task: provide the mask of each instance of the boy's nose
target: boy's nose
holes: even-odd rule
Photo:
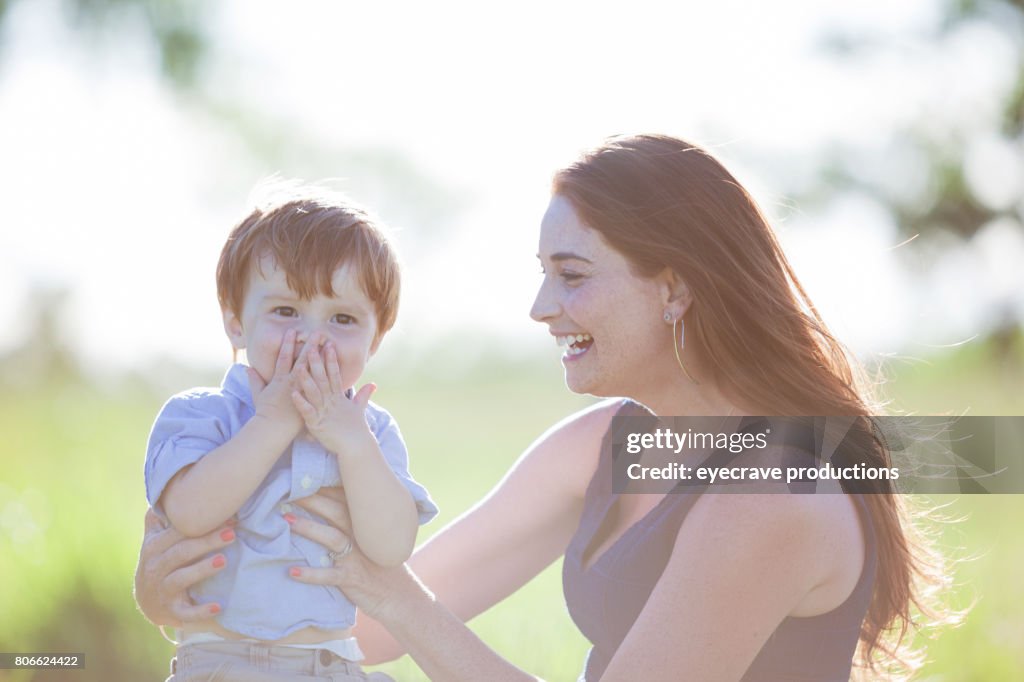
[[[297,349],[300,350],[308,343],[313,343],[320,347],[326,340],[322,332],[314,328],[304,328],[298,330],[296,338],[297,345]]]

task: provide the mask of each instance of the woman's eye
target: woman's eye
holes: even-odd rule
[[[583,278],[582,274],[571,272],[563,272],[559,274],[563,281],[570,283],[575,282]]]
[[[346,325],[356,324],[356,318],[346,314],[338,314],[333,317],[335,323]]]
[[[295,309],[289,306],[279,306],[272,309],[271,313],[284,317],[293,317],[297,314]]]

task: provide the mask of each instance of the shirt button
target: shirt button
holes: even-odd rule
[[[302,478],[301,483],[302,488],[307,489],[312,486],[312,481],[311,476],[307,475]]]
[[[280,507],[280,511],[283,513],[289,513],[293,511],[293,508],[291,504],[287,503],[283,503]]]
[[[325,567],[329,567],[331,564],[331,560],[329,556],[328,555],[324,555],[320,558],[320,562],[321,566]]]

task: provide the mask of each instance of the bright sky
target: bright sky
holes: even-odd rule
[[[811,214],[783,196],[785,181],[810,172],[823,145],[833,141],[884,157],[891,132],[934,111],[943,120],[984,120],[992,91],[1008,79],[1005,41],[989,28],[969,30],[939,50],[913,40],[937,21],[938,1],[824,3],[817,1],[667,3],[512,3],[497,11],[490,3],[281,3],[229,0],[210,29],[217,52],[211,77],[217,93],[332,144],[394,152],[457,199],[441,229],[430,232],[403,213],[398,238],[407,263],[402,314],[381,356],[435,346],[441,339],[457,339],[469,354],[486,344],[530,351],[551,342],[527,314],[537,284],[536,234],[552,170],[610,133],[662,131],[710,145],[774,216],[795,265],[831,323],[860,352],[894,352],[964,340],[984,323],[978,297],[1007,292],[1024,313],[1023,284],[1013,264],[1024,257],[1019,225],[996,226],[974,250],[908,270],[889,217],[869,200],[853,197]],[[276,170],[290,176],[294,169],[259,167],[184,99],[158,81],[145,44],[106,42],[99,56],[80,49],[56,20],[56,0],[16,4],[7,27],[0,70],[0,174],[5,208],[0,230],[0,313],[8,320],[29,320],[22,300],[32,282],[69,287],[67,330],[81,354],[97,363],[124,366],[162,355],[206,365],[224,364],[228,356],[213,285],[213,269],[225,234],[244,211],[247,192],[258,179]],[[981,143],[974,170],[997,197],[1024,176],[1020,159]],[[819,50],[826,34],[872,31],[880,43],[861,57],[842,61]],[[22,342],[27,325],[14,323],[0,328],[0,349]],[[914,161],[894,159],[893,182],[914,182]],[[359,172],[339,166],[338,177]]]

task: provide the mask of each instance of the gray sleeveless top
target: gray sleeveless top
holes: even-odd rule
[[[563,566],[563,588],[571,617],[592,645],[581,680],[597,682],[646,603],[672,552],[677,533],[701,491],[694,488],[667,494],[653,510],[631,527],[585,570],[582,565],[596,533],[618,496],[612,492],[611,431],[606,436],[597,470],[587,489],[581,522],[568,547]],[[871,599],[877,564],[876,539],[862,495],[854,494],[865,538],[865,559],[860,578],[850,596],[834,610],[814,617],[786,617],[769,637],[743,677],[743,682],[847,682],[861,627]],[[617,414],[651,415],[636,403],[626,402]],[[725,450],[713,452],[707,461],[727,464],[732,455]],[[795,442],[786,445],[813,448],[813,434],[811,444]],[[686,670],[679,670],[679,680],[690,680]],[[687,604],[681,603],[677,607],[685,611]]]

